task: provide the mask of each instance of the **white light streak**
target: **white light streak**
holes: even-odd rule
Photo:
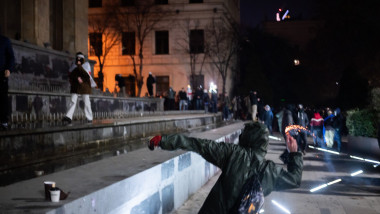
[[[317,187],[310,190],[310,192],[314,192],[323,188],[327,187],[329,185],[326,184],[322,184],[324,185],[321,185]]]
[[[330,185],[338,183],[342,181],[341,179],[337,179],[335,180],[330,182],[326,184],[323,184],[317,187],[310,190],[310,192],[314,192],[321,189],[326,187]]]
[[[351,158],[360,160],[364,161],[364,159],[360,157],[350,155]]]
[[[371,160],[369,159],[364,159],[364,161],[371,162],[371,163],[380,164],[380,162],[378,161]]]
[[[353,173],[352,172],[351,176],[355,176],[364,172],[361,170],[358,171]]]
[[[262,209],[258,212],[260,213],[264,213],[264,209]]]
[[[327,183],[327,185],[331,185],[339,182],[343,180],[339,179],[336,179],[338,180],[335,180],[331,182]]]
[[[377,164],[378,166],[380,163],[379,161],[377,161],[369,159],[367,159],[355,156],[350,155],[351,158],[359,160],[368,162]]]
[[[379,166],[377,165],[373,165],[374,168],[377,168]]]
[[[291,212],[285,208],[283,206],[279,204],[274,200],[272,200],[272,204],[273,203],[278,207],[285,212],[289,214],[291,214]]]
[[[333,151],[321,148],[317,148],[309,145],[309,148],[317,149],[318,150],[331,153],[339,155],[341,153]]]
[[[269,138],[272,139],[276,140],[281,141],[281,138],[280,138],[273,136],[269,135]]]

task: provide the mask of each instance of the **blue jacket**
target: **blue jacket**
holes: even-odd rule
[[[11,43],[9,39],[1,35],[0,36],[0,79],[3,79],[4,77],[4,70],[8,70],[12,71],[14,66],[14,55]]]

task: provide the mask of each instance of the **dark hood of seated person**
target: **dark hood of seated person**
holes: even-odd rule
[[[225,213],[237,213],[239,203],[241,198],[243,187],[252,176],[258,176],[259,172],[266,166],[261,181],[264,195],[268,195],[271,191],[276,191],[299,187],[301,182],[303,161],[302,160],[302,154],[298,152],[292,152],[289,156],[289,162],[286,170],[280,165],[276,165],[272,160],[265,160],[269,139],[268,140],[269,132],[265,125],[257,122],[246,124],[242,133],[239,137],[239,145],[231,143],[217,142],[211,140],[192,138],[176,134],[163,136],[159,146],[163,149],[168,150],[182,149],[196,152],[209,162],[220,168],[222,173],[206,199],[199,213],[216,213],[220,214]]]
[[[77,65],[77,67],[70,73],[69,77],[71,86],[70,91],[70,93],[83,94],[92,94],[91,85],[89,74],[85,71],[81,65]],[[79,83],[78,78],[79,77],[81,78],[83,82],[81,83]]]

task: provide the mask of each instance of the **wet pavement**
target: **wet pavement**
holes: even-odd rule
[[[338,155],[311,148],[307,148],[307,152],[304,158],[304,166],[301,186],[300,188],[279,192],[273,192],[265,198],[264,213],[279,214],[283,213],[306,214],[355,214],[360,213],[371,214],[380,213],[380,166],[375,168],[376,164],[355,159],[345,152],[347,152],[346,144],[343,143],[342,153]],[[171,214],[192,214],[197,213],[220,174],[214,177],[178,209]],[[279,156],[285,148],[284,140],[278,134],[274,134],[282,141],[270,140],[269,149],[266,158],[272,160],[276,163],[284,166],[280,160]],[[327,187],[311,192],[310,190],[325,184]],[[350,175],[360,170],[364,172],[353,176]],[[282,210],[277,204],[282,205],[286,210]],[[366,154],[355,154],[365,158]],[[312,139],[309,137],[309,145],[312,145]],[[347,141],[344,137],[342,141]]]

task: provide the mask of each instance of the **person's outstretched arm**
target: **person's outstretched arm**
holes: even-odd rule
[[[165,150],[174,150],[181,149],[195,152],[199,154],[209,162],[221,168],[223,167],[230,155],[233,151],[236,146],[232,144],[224,143],[222,142],[220,143],[210,140],[194,138],[184,136],[182,135],[174,134],[172,135],[156,136],[150,140],[149,148],[152,150],[156,147],[160,147]]]
[[[290,153],[288,159],[287,170],[283,169],[284,168],[280,166],[276,166],[273,162],[271,167],[267,167],[270,168],[266,170],[266,174],[267,178],[266,180],[268,185],[264,193],[265,195],[269,194],[273,190],[278,191],[288,189],[296,188],[300,186],[302,178],[302,170],[303,166],[302,153],[296,151],[298,149],[296,140],[288,134],[286,136],[287,146]]]

